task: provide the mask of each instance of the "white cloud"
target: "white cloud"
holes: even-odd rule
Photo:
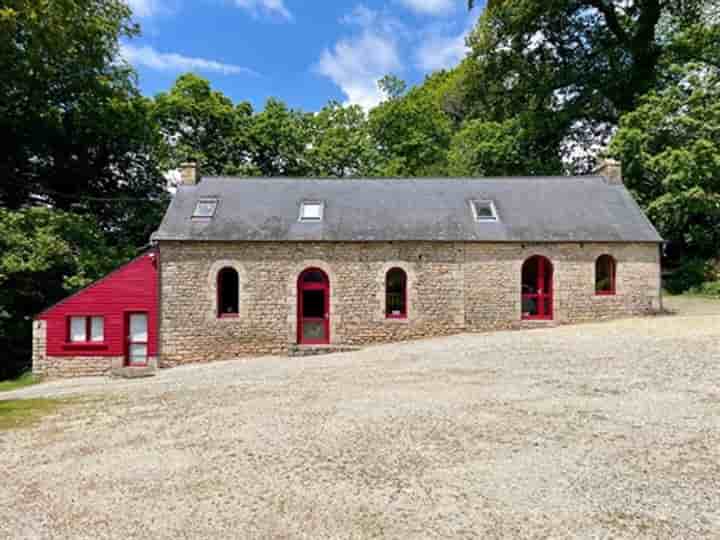
[[[397,43],[392,30],[399,30],[399,23],[391,19],[382,17],[378,13],[360,5],[351,15],[344,18],[343,23],[361,26],[360,34],[337,42],[332,49],[324,49],[316,68],[319,73],[331,79],[343,92],[347,97],[347,103],[359,105],[366,109],[372,108],[382,101],[384,97],[377,85],[378,80],[390,72],[401,69],[401,62]]]
[[[400,0],[400,2],[408,8],[420,14],[427,15],[448,15],[454,12],[458,4],[458,0]]]
[[[286,7],[283,0],[233,0],[236,6],[249,10],[255,17],[262,11],[272,14],[276,14],[288,20],[292,20],[293,17],[291,13]]]
[[[428,71],[432,71],[451,68],[458,64],[467,53],[468,50],[465,43],[466,34],[464,31],[461,35],[449,36],[433,35],[426,39],[420,46],[417,52],[417,62],[419,67],[423,70]]]
[[[466,38],[473,30],[477,21],[478,7],[468,17],[461,32],[457,33],[457,27],[449,24],[425,28],[425,32],[421,32],[420,43],[416,52],[416,63],[421,70],[428,71],[453,68],[466,56],[469,50],[466,44]]]
[[[164,8],[161,4],[161,0],[127,0],[128,5],[132,10],[134,15],[138,17],[148,17],[156,14]]]
[[[258,75],[254,71],[248,68],[236,65],[223,63],[213,60],[186,56],[175,53],[161,53],[149,46],[137,46],[129,44],[121,44],[120,54],[125,60],[134,65],[146,67],[160,71],[180,72],[185,71],[214,72],[226,75],[243,74]]]

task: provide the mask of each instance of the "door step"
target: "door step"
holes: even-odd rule
[[[156,376],[156,369],[154,366],[142,367],[126,367],[118,368],[112,370],[112,376],[129,379],[144,378]]]
[[[288,352],[288,356],[293,357],[314,356],[357,351],[361,349],[360,347],[337,345],[290,345]]]
[[[549,328],[554,328],[560,326],[560,323],[554,320],[524,320],[513,323],[513,329],[526,329]]]

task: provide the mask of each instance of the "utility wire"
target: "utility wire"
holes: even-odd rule
[[[89,201],[96,202],[153,202],[153,199],[136,197],[100,197],[77,194],[76,195],[64,193],[58,191],[43,187],[34,186],[27,183],[5,179],[3,182],[8,183],[13,183],[18,186],[25,188],[33,194],[40,195],[45,195],[63,198],[67,200]]]

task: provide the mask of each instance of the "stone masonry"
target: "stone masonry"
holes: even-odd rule
[[[659,247],[652,243],[564,243],[548,244],[420,242],[345,243],[313,242],[161,242],[160,247],[160,365],[166,367],[180,364],[224,359],[253,354],[284,354],[297,340],[297,280],[302,271],[313,266],[326,271],[330,282],[330,338],[333,345],[353,346],[507,328],[537,323],[521,322],[521,269],[526,258],[541,254],[551,260],[554,270],[554,322],[561,324],[651,313],[660,307]],[[240,317],[225,319],[217,318],[217,273],[224,267],[235,267],[240,277]],[[385,319],[385,273],[395,266],[407,271],[408,319]],[[595,260],[602,254],[612,255],[617,261],[616,296],[595,296]]]

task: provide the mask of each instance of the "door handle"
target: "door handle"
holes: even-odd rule
[[[329,318],[329,313],[325,313],[324,316],[324,317],[327,321]]]

